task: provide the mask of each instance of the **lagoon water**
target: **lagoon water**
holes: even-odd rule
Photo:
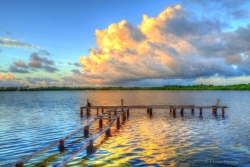
[[[54,141],[59,139],[80,127],[90,120],[85,117],[81,118],[79,114],[79,107],[86,105],[86,100],[89,99],[92,105],[120,105],[120,99],[124,99],[124,105],[144,105],[157,104],[186,105],[190,104],[197,105],[214,105],[217,99],[221,100],[220,105],[226,105],[230,107],[225,110],[225,118],[222,118],[220,108],[217,117],[212,115],[211,109],[203,110],[203,118],[199,118],[199,112],[195,109],[195,115],[192,116],[190,110],[184,110],[184,117],[181,117],[179,110],[177,110],[177,117],[173,118],[167,109],[153,110],[153,117],[150,119],[145,110],[137,109],[130,110],[130,116],[128,121],[122,125],[121,130],[116,130],[115,126],[111,128],[112,137],[106,139],[104,135],[94,143],[97,150],[94,154],[87,156],[85,151],[81,152],[77,157],[70,162],[67,166],[183,166],[250,166],[250,91],[158,91],[134,90],[132,91],[68,91],[0,92],[0,166],[8,166],[28,155],[48,145]],[[84,140],[83,133],[79,133],[65,141],[66,150],[61,152],[55,147],[35,158],[28,161],[24,166],[52,166],[58,164],[79,148]],[[94,124],[91,128],[92,134],[98,131],[98,125]],[[94,109],[92,116],[95,116],[96,111]]]

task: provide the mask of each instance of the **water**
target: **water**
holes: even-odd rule
[[[250,118],[250,92],[248,91],[46,91],[42,92],[0,92],[0,166],[8,166],[26,156],[48,145],[54,141],[59,139],[82,126],[89,120],[86,118],[80,118],[79,113],[79,107],[86,105],[86,100],[89,99],[92,105],[120,105],[120,99],[124,99],[124,105],[142,105],[159,104],[184,105],[188,104],[201,105],[214,105],[217,99],[221,100],[220,105],[226,105],[231,108],[225,109],[225,118],[221,118],[221,112],[219,109],[217,118],[211,114],[211,109],[203,110],[203,118],[199,118],[199,113],[197,109],[194,116],[190,115],[190,110],[184,110],[184,118],[181,117],[178,109],[177,112],[177,117],[173,118],[167,109],[153,110],[153,117],[150,119],[145,109],[136,109],[130,110],[130,117],[128,121],[122,125],[121,130],[116,130],[115,125],[111,129],[112,137],[107,139],[104,135],[94,143],[97,150],[93,155],[86,155],[86,151],[81,152],[77,157],[68,164],[68,166],[250,166],[250,132],[249,128]],[[65,144],[66,148],[65,152],[61,152],[55,147],[35,158],[28,161],[24,166],[52,166],[61,162],[80,147],[84,140],[83,133],[79,133],[67,140]],[[91,128],[92,134],[98,131],[98,124],[94,124]],[[96,113],[95,109],[91,112]]]

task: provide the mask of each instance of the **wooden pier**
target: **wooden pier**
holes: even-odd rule
[[[153,116],[153,109],[168,109],[170,113],[173,117],[176,117],[176,111],[179,110],[182,118],[184,115],[184,110],[186,112],[190,111],[193,116],[194,110],[197,109],[199,110],[199,116],[202,117],[203,109],[211,109],[213,115],[217,117],[217,109],[221,109],[222,114],[220,115],[225,118],[225,108],[229,108],[226,106],[219,106],[220,99],[216,101],[218,102],[214,105],[208,106],[182,105],[147,105],[125,106],[123,104],[123,99],[121,99],[121,105],[115,106],[92,106],[87,99],[87,105],[80,107],[80,117],[86,116],[88,118],[92,118],[90,122],[86,123],[85,125],[60,139],[52,143],[46,147],[14,163],[11,167],[23,167],[26,162],[31,159],[43,153],[53,147],[58,146],[60,152],[61,151],[65,150],[64,141],[74,135],[80,132],[83,132],[84,137],[87,139],[78,150],[74,152],[65,160],[58,165],[55,166],[59,167],[63,167],[73,159],[81,152],[86,149],[87,154],[91,154],[95,152],[94,148],[93,143],[99,137],[105,133],[107,138],[111,136],[110,128],[116,121],[116,128],[120,130],[121,124],[121,117],[124,123],[130,115],[130,109],[145,109],[146,113],[151,117]],[[89,135],[89,128],[95,121],[99,120],[99,127],[103,130],[93,135]],[[108,124],[103,128],[103,120],[107,120]],[[93,109],[96,109],[96,116],[90,117],[93,113]]]

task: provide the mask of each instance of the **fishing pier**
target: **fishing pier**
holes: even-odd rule
[[[80,117],[85,117],[91,120],[82,126],[82,127],[59,139],[49,145],[18,161],[14,163],[11,167],[24,167],[26,162],[35,157],[43,153],[53,147],[57,146],[59,151],[65,151],[65,140],[66,140],[76,134],[81,132],[86,139],[81,145],[80,147],[64,160],[59,164],[53,166],[62,167],[66,165],[85,149],[87,154],[93,154],[95,151],[94,145],[94,141],[104,134],[105,134],[107,138],[111,136],[110,128],[113,124],[117,124],[116,125],[117,130],[121,128],[122,124],[126,122],[130,115],[130,110],[135,109],[145,109],[145,115],[140,116],[147,116],[153,119],[153,109],[164,109],[169,112],[172,117],[176,118],[178,110],[180,112],[180,116],[183,117],[185,110],[185,114],[189,114],[194,115],[196,109],[200,115],[198,116],[202,118],[203,109],[211,109],[212,114],[217,117],[218,109],[221,109],[221,117],[224,118],[225,116],[225,108],[229,108],[226,106],[220,106],[219,104],[220,100],[217,100],[216,104],[208,106],[184,105],[147,105],[123,106],[123,99],[121,99],[121,104],[116,106],[92,106],[88,99],[87,101],[87,105],[80,107]],[[90,134],[90,126],[98,120],[100,131],[94,134]]]

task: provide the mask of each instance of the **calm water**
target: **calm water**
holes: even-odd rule
[[[0,166],[7,166],[24,157],[44,147],[84,125],[89,119],[79,117],[79,107],[86,105],[86,100],[89,99],[92,105],[119,105],[122,98],[124,99],[124,105],[176,104],[214,105],[217,99],[221,100],[220,104],[229,106],[231,108],[225,110],[226,117],[222,119],[220,109],[217,117],[212,115],[211,110],[203,110],[203,118],[199,118],[199,113],[195,109],[195,116],[191,115],[190,110],[185,110],[183,119],[177,109],[177,118],[170,117],[169,110],[153,110],[153,116],[151,120],[144,110],[131,110],[129,119],[118,132],[115,126],[111,128],[112,133],[112,137],[106,139],[104,135],[94,143],[97,149],[94,154],[87,156],[85,151],[79,154],[68,166],[250,166],[250,96],[250,91],[47,91],[43,92],[0,92]],[[79,133],[66,141],[66,152],[59,152],[57,146],[39,156],[27,162],[25,166],[52,166],[61,162],[80,147],[84,140],[83,133]],[[91,133],[98,131],[98,125],[94,124],[91,128]],[[95,109],[91,112],[96,113]]]

